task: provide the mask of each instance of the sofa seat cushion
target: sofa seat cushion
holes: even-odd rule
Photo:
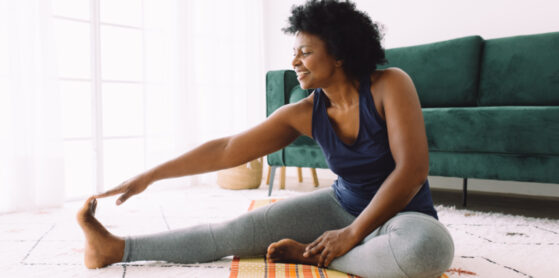
[[[416,87],[422,107],[453,107],[476,106],[477,91],[482,44],[483,40],[478,35],[445,41],[415,46],[388,49],[385,54],[389,63],[378,68],[397,67],[405,71],[412,79]]]
[[[559,165],[559,156],[539,155],[532,156],[509,154],[483,153],[440,152],[430,152],[430,166],[429,175],[436,176],[505,180],[553,183],[559,183],[559,171],[557,171],[557,165]]]
[[[559,155],[559,145],[557,140],[559,136],[559,106],[503,106],[501,107],[476,107],[454,108],[424,108],[423,112],[430,151],[457,152],[470,152],[516,154],[537,155]]]
[[[290,166],[299,167],[322,168],[328,168],[323,152],[316,142],[307,136],[299,136],[293,143],[282,149],[267,156],[268,164],[274,166]]]
[[[324,169],[329,168],[327,164],[323,153],[319,146],[316,144],[313,146],[304,146],[302,145],[298,146],[290,145],[284,149],[284,154],[285,164],[291,166],[299,167],[320,168]]]
[[[479,106],[511,105],[559,105],[559,32],[485,40],[480,80],[479,97]]]

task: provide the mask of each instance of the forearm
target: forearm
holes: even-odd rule
[[[421,170],[400,169],[396,168],[388,177],[381,186],[379,190],[369,204],[359,216],[354,221],[349,227],[357,242],[359,242],[376,229],[406,207],[406,206],[420,189],[422,184],[425,182],[426,176]]]
[[[204,173],[232,167],[236,165],[228,165],[227,160],[223,158],[226,156],[225,152],[229,139],[228,137],[209,141],[178,157],[161,164],[151,169],[147,172],[152,182],[164,179]]]

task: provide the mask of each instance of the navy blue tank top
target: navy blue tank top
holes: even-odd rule
[[[314,140],[321,147],[329,167],[338,177],[333,186],[337,198],[347,212],[355,216],[359,215],[370,202],[384,181],[395,168],[395,163],[389,148],[388,136],[386,124],[376,110],[373,98],[370,92],[370,78],[366,78],[360,83],[359,94],[359,130],[357,140],[351,145],[344,143],[335,132],[327,113],[328,98],[320,88],[314,90],[314,104],[312,118],[312,135]],[[438,219],[432,200],[428,181],[426,181],[418,192],[403,211],[416,211],[430,215]]]

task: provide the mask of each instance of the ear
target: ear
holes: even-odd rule
[[[335,65],[337,67],[342,67],[343,63],[343,61],[341,60],[336,60]]]

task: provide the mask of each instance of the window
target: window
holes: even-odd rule
[[[145,165],[145,91],[144,56],[143,0],[52,0],[52,15],[55,21],[54,28],[57,51],[58,81],[61,94],[63,111],[66,182],[66,199],[72,199],[81,197],[116,186],[122,181],[143,170]]]

